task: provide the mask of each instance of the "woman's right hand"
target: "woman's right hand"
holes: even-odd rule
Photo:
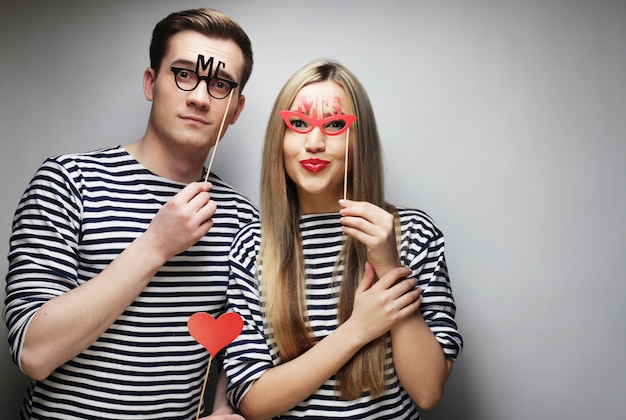
[[[371,265],[367,262],[364,275],[356,292],[353,310],[351,316],[346,322],[364,345],[386,333],[397,322],[408,317],[418,309],[421,302],[421,289],[415,288],[418,279],[405,277],[411,274],[411,269],[404,267],[395,267],[374,283],[374,271]]]

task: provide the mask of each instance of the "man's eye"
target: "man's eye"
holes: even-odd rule
[[[225,95],[229,93],[231,89],[229,83],[221,79],[211,79],[210,83],[210,87],[211,91],[212,92],[218,95]]]
[[[228,89],[228,85],[223,81],[218,79],[213,79],[212,83],[211,84],[213,88],[220,90],[226,90]]]
[[[178,72],[178,75],[179,79],[183,80],[187,80],[191,78],[191,74],[187,71],[186,70],[182,70]]]

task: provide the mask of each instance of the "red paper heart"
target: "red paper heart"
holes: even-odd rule
[[[216,355],[219,351],[230,343],[241,333],[243,326],[243,319],[237,313],[231,312],[224,313],[216,320],[210,314],[203,312],[199,312],[192,315],[189,319],[187,324],[189,332],[195,340],[206,348],[212,357]]]

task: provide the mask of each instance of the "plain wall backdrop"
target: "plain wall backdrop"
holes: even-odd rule
[[[300,1],[4,1],[0,10],[0,184],[0,254],[6,256],[13,213],[23,191],[39,164],[49,155],[131,143],[144,134],[150,105],[142,94],[142,73],[148,65],[148,46],[153,25],[172,11],[194,7],[213,7],[231,14],[251,35],[256,65],[245,91],[247,108],[219,145],[214,170],[257,203],[261,148],[267,118],[278,90],[292,72],[313,59],[324,56],[339,60],[354,71],[370,93],[384,146],[389,201],[426,210],[446,234],[448,263],[458,308],[457,318],[466,346],[455,367],[440,406],[422,416],[427,420],[623,419],[625,406],[626,280],[626,2],[602,0]],[[3,418],[15,418],[27,381],[8,356],[5,325],[0,328],[0,412]],[[3,277],[8,267],[5,257],[0,262]]]

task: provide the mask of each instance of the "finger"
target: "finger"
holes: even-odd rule
[[[363,277],[359,285],[357,290],[358,292],[362,292],[369,289],[371,286],[374,280],[374,272],[373,268],[369,262],[366,262],[365,267],[365,269]]]
[[[391,287],[398,291],[398,295],[401,295],[413,290],[417,290],[421,295],[421,288],[417,287],[418,283],[417,278],[413,277],[409,277],[403,279],[399,281]]]
[[[350,228],[371,234],[371,233],[375,232],[376,224],[369,220],[365,218],[356,216],[350,216],[342,215],[340,221],[344,228]]]
[[[409,315],[413,313],[418,310],[421,305],[422,299],[422,295],[417,289],[403,295],[398,301],[399,307],[398,314],[401,318]]]
[[[356,202],[353,201],[348,199],[340,199],[339,202],[340,205],[345,208],[346,207],[351,205]]]
[[[373,239],[373,235],[369,232],[363,230],[352,226],[345,226],[345,224],[342,228],[343,233],[351,237],[361,243],[365,245],[368,249],[372,247],[375,242]]]
[[[207,203],[197,210],[196,214],[199,219],[200,220],[204,222],[205,222],[213,217],[217,209],[217,206],[215,202],[211,200],[208,200]]]
[[[340,201],[343,207],[340,211],[342,216],[351,216],[361,218],[374,223],[394,218],[390,213],[378,206],[369,202],[363,201],[360,202],[345,200]]]
[[[196,195],[189,198],[188,203],[194,211],[198,212],[204,207],[208,204],[212,202],[210,194],[208,191],[201,190],[196,193]]]
[[[180,192],[175,195],[185,202],[189,202],[197,195],[202,192],[207,192],[211,189],[212,185],[210,182],[192,182],[183,188]]]
[[[400,295],[397,300],[405,303],[400,307],[403,307],[417,300],[421,301],[422,297],[422,291],[420,288],[416,288],[412,285],[410,285],[409,290]]]
[[[356,237],[361,232],[366,235],[384,240],[391,236],[394,230],[394,225],[393,216],[387,213],[382,213],[376,216],[370,215],[364,213],[360,215],[350,215],[343,213],[340,221],[345,233]]]
[[[390,288],[388,292],[392,299],[396,300],[401,298],[404,296],[414,296],[411,300],[416,297],[419,297],[421,293],[418,288],[416,290],[417,283],[417,279],[413,278],[409,278],[398,282]]]
[[[190,223],[197,225],[205,233],[212,227],[213,223],[213,217],[217,209],[217,206],[215,202],[211,200],[207,200],[207,201],[202,207],[194,209],[194,213],[191,217]]]
[[[387,241],[392,234],[394,226],[392,221],[379,220],[373,221],[360,217],[348,216],[343,216],[340,220],[342,227],[344,233],[365,244],[372,246]]]
[[[384,290],[388,289],[392,287],[398,283],[398,280],[402,279],[410,275],[412,271],[409,267],[395,267],[390,270],[384,275],[376,282],[375,287],[378,287]],[[413,278],[407,280],[416,284],[417,280]]]

